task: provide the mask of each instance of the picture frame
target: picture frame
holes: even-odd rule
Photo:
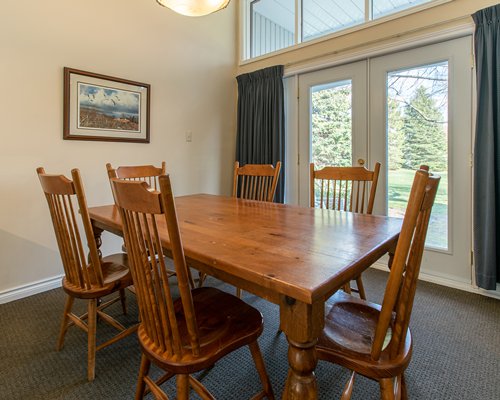
[[[63,139],[70,140],[103,141],[144,143],[150,143],[150,85],[148,84],[65,67],[64,72],[64,106]]]

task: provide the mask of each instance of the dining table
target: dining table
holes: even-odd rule
[[[325,305],[328,298],[386,254],[394,252],[401,227],[401,219],[379,216],[266,202],[261,202],[217,195],[197,194],[174,198],[185,256],[190,267],[254,294],[279,306],[280,329],[285,333],[288,343],[288,358],[289,370],[282,397],[289,400],[318,399],[318,388],[314,372],[317,364],[315,345],[324,327]],[[96,240],[99,247],[102,231],[108,231],[122,236],[122,225],[118,209],[113,205],[90,207],[89,212]],[[162,226],[159,233],[163,246],[168,253],[170,245],[166,226]]]

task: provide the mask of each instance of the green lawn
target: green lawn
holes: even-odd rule
[[[447,248],[448,226],[448,176],[447,172],[435,172],[435,174],[440,175],[441,179],[438,191],[432,212],[430,224],[427,236],[426,245],[434,247]],[[394,216],[403,217],[415,171],[401,169],[389,171],[388,187],[389,209],[389,215]]]

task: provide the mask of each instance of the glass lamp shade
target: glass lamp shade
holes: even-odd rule
[[[229,4],[230,0],[156,0],[159,4],[172,10],[180,14],[188,16],[203,16],[215,12],[224,8]]]

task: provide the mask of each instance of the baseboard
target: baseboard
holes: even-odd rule
[[[62,274],[57,276],[35,282],[26,285],[20,286],[1,292],[0,293],[0,304],[4,304],[9,302],[27,297],[56,288],[61,287]]]
[[[419,277],[420,280],[433,283],[440,285],[457,289],[472,293],[478,294],[500,300],[500,291],[498,287],[496,291],[485,290],[474,286],[471,284],[466,282],[462,282],[451,279],[445,277],[433,275],[424,272],[420,272]],[[372,268],[388,272],[387,264],[379,263],[372,264]]]

